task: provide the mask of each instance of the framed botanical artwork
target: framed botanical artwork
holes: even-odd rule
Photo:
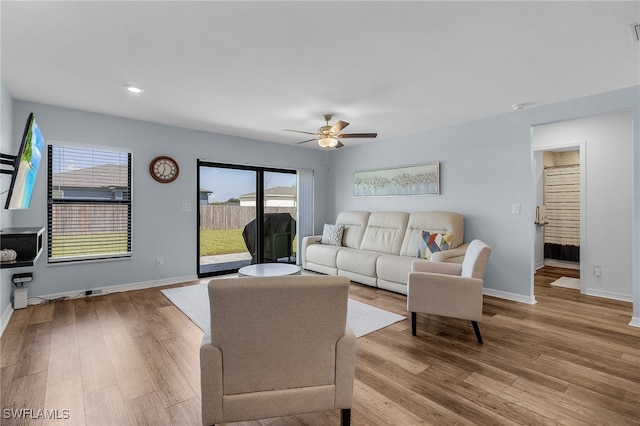
[[[439,170],[440,162],[436,162],[420,165],[353,172],[353,193],[355,197],[366,196],[390,196],[413,195],[438,195],[440,191]]]

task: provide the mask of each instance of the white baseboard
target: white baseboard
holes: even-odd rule
[[[544,265],[547,266],[557,267],[562,268],[580,270],[580,263],[578,262],[565,261],[561,260],[549,259],[545,259],[544,261]]]
[[[592,296],[616,300],[627,302],[633,302],[633,298],[632,295],[618,293],[595,289],[586,289],[585,295]]]
[[[532,305],[537,303],[534,296],[526,296],[514,293],[507,292],[499,290],[484,288],[483,290],[483,294],[490,296],[499,298]]]
[[[76,290],[72,291],[36,296],[31,296],[30,299],[38,299],[34,302],[29,302],[29,305],[34,305],[43,303],[49,300],[68,297],[68,298],[89,297],[94,297],[92,296],[84,296],[84,291],[101,291],[101,293],[94,296],[100,296],[105,294],[137,290],[149,288],[176,284],[198,280],[197,276],[193,275],[194,276],[189,276],[169,278],[135,283],[122,284],[118,285],[94,288],[83,290]]]
[[[40,304],[50,300],[66,297],[73,298],[80,297],[84,297],[83,293],[88,290],[96,291],[101,289],[102,293],[95,296],[112,293],[143,289],[154,287],[169,285],[198,280],[197,276],[190,276],[171,278],[142,282],[117,285],[83,290],[78,290],[38,296],[34,296],[30,297],[40,301],[28,305]],[[4,309],[0,318],[0,337],[1,337],[10,320],[14,310],[11,303]]]
[[[13,308],[10,302],[4,310],[0,319],[0,338],[8,324],[13,312]]]
[[[90,289],[73,291],[37,296],[43,299],[55,299],[63,297],[85,297],[83,296],[77,296],[87,290],[103,290],[100,295],[104,294],[136,290],[175,284],[198,280],[197,275],[189,276],[169,278],[165,279],[117,285]],[[537,303],[534,296],[524,296],[519,294],[497,290],[485,288],[483,294],[494,297],[532,305]],[[607,298],[629,302],[633,301],[630,296],[621,294],[601,291],[587,290],[587,295]],[[10,303],[4,310],[0,319],[0,337],[1,337],[13,313],[13,308]],[[629,325],[636,327],[640,327],[640,317],[633,317]]]

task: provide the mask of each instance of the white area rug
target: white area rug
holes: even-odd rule
[[[209,300],[207,288],[207,282],[195,285],[161,290],[164,295],[203,331],[209,326]],[[350,299],[348,300],[348,312],[347,319],[350,326],[356,335],[357,338],[405,319],[406,317]]]
[[[575,289],[580,289],[580,280],[576,278],[565,277],[561,277],[555,281],[550,284],[550,285],[555,286],[566,288]]]

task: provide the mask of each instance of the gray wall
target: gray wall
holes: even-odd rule
[[[638,115],[640,108],[640,86],[520,111],[390,140],[373,142],[330,152],[330,171],[324,169],[324,152],[316,150],[260,142],[163,126],[24,102],[15,102],[13,107],[14,129],[19,128],[30,111],[35,112],[47,140],[126,148],[133,150],[134,172],[134,255],[133,260],[47,267],[45,258],[34,269],[35,278],[30,287],[30,295],[49,294],[131,283],[163,284],[168,280],[194,276],[196,269],[196,158],[220,162],[256,164],[315,170],[316,230],[321,230],[323,222],[332,222],[339,211],[348,209],[417,211],[424,210],[451,210],[463,213],[466,219],[465,239],[482,238],[494,247],[485,283],[488,293],[526,302],[533,302],[535,184],[532,166],[532,126],[627,109],[633,111],[634,122],[633,159],[633,182],[640,182],[640,135]],[[351,195],[353,171],[424,163],[441,161],[441,196],[380,198],[372,197],[355,198]],[[636,184],[629,196],[633,211],[632,230],[633,259],[615,266],[632,271],[634,307],[634,320],[640,325],[640,186]],[[173,184],[161,185],[152,180],[147,171],[149,160],[159,154],[171,155],[181,163],[181,177]],[[32,209],[13,213],[13,226],[33,226],[46,223],[45,189],[47,180],[40,176]],[[166,258],[163,269],[155,266],[157,255]],[[511,214],[512,204],[521,204],[521,215]],[[192,212],[182,212],[182,203],[192,203]]]
[[[510,294],[513,299],[529,302],[531,294],[531,247],[524,242],[533,222],[530,213],[530,169],[529,126],[523,114],[509,114],[386,141],[375,142],[350,148],[332,156],[335,192],[332,207],[335,212],[342,210],[392,210],[407,211],[440,210],[461,212],[465,218],[465,241],[479,238],[493,247],[492,257],[486,277],[485,286],[490,289]],[[353,171],[425,163],[440,161],[441,196],[388,197],[353,197],[351,184]],[[521,204],[522,215],[511,215],[512,204]]]
[[[324,167],[324,155],[321,151],[189,130],[27,102],[14,101],[14,129],[19,128],[30,112],[34,112],[44,135],[48,143],[62,142],[94,147],[122,148],[132,152],[133,172],[132,176],[133,194],[133,259],[47,266],[46,252],[33,268],[34,280],[29,286],[29,296],[53,295],[103,287],[132,284],[157,285],[195,278],[197,271],[197,238],[196,215],[198,207],[198,193],[196,183],[197,159],[226,163],[261,165],[293,169],[314,169],[316,185],[316,205],[326,198],[327,173]],[[46,226],[46,167],[38,178],[30,209],[12,212],[15,226]],[[171,184],[160,184],[152,179],[148,171],[149,162],[157,155],[170,155],[180,164],[180,177]],[[157,267],[155,258],[160,256],[164,257],[164,266]],[[320,213],[316,218],[320,226],[326,219]],[[191,211],[183,212],[183,203],[191,204]],[[20,140],[14,130],[13,140]]]
[[[0,152],[5,154],[16,155],[18,147],[12,143],[12,135],[13,105],[11,97],[3,81],[0,80]],[[5,323],[9,319],[5,316],[10,312],[12,287],[10,280],[13,269],[2,269],[0,272],[0,334],[6,325]],[[0,229],[3,229],[12,226],[11,213],[4,209],[4,203],[7,195],[3,195],[0,199]],[[10,175],[0,175],[0,192],[8,191],[10,184]]]
[[[598,154],[590,159],[597,163],[598,173],[608,173],[625,181],[623,194],[625,208],[633,209],[633,216],[625,216],[618,230],[630,234],[629,241],[619,248],[625,255],[615,259],[608,255],[593,254],[609,272],[615,268],[623,270],[622,277],[633,281],[626,289],[613,288],[610,293],[623,292],[632,288],[634,303],[634,319],[640,322],[640,286],[638,273],[640,232],[639,217],[640,185],[632,185],[640,179],[640,136],[638,114],[640,107],[640,86],[540,107],[532,108],[391,140],[377,141],[333,152],[330,158],[334,190],[328,203],[334,217],[340,210],[399,210],[403,211],[442,210],[460,211],[465,217],[465,240],[482,239],[493,247],[492,257],[486,274],[485,287],[488,293],[523,301],[534,302],[533,286],[535,233],[535,187],[532,157],[532,126],[623,110],[631,111],[635,118],[632,140],[627,140],[623,158],[634,166],[621,168],[609,160],[598,162]],[[435,162],[441,162],[441,195],[408,197],[352,197],[352,176],[354,171]],[[512,214],[512,204],[521,204],[521,215]],[[612,222],[592,224],[610,230]],[[594,250],[611,251],[610,247],[596,248],[594,242]],[[628,250],[633,245],[633,258]]]
[[[536,150],[572,144],[578,141],[584,142],[585,160],[581,167],[586,176],[586,182],[582,190],[586,204],[581,207],[585,221],[581,225],[584,229],[585,241],[581,241],[581,282],[587,294],[632,301],[632,234],[626,231],[632,228],[632,209],[633,173],[633,157],[632,112],[628,110],[534,127],[533,143]],[[600,277],[594,276],[593,269],[595,264],[602,265],[602,273]]]

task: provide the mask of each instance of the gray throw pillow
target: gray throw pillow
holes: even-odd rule
[[[323,244],[338,246],[342,246],[342,238],[344,230],[344,225],[338,224],[325,224],[324,227],[321,242]]]

